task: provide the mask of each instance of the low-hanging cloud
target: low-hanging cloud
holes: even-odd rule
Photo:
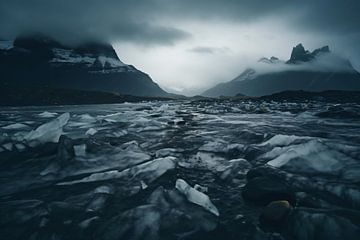
[[[308,62],[300,62],[296,64],[289,64],[285,61],[279,60],[273,63],[259,62],[253,63],[250,68],[254,69],[258,75],[275,72],[292,71],[300,71],[323,72],[353,72],[355,71],[350,62],[342,57],[336,54],[332,53],[324,53],[319,55],[312,60]]]

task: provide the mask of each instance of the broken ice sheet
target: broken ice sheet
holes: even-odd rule
[[[53,142],[55,143],[59,141],[59,139],[63,132],[63,127],[66,125],[70,118],[70,114],[69,113],[65,113],[53,120],[40,126],[34,130],[33,130],[26,135],[24,139],[28,144],[28,145],[32,147],[48,142]]]
[[[68,182],[62,182],[57,185],[70,185],[79,183],[90,182],[102,181],[106,180],[120,178],[136,180],[134,179],[141,180],[148,183],[153,181],[162,175],[166,172],[175,168],[176,167],[177,159],[174,157],[166,157],[164,158],[160,158],[131,167],[124,170],[123,171],[113,170],[105,172],[91,174],[90,176],[81,179]]]
[[[215,205],[213,204],[207,195],[191,187],[185,180],[181,179],[177,179],[175,187],[178,190],[185,195],[188,200],[189,201],[203,207],[212,213],[217,216],[219,216],[219,212]]]

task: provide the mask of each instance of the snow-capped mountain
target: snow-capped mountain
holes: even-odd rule
[[[11,86],[19,88],[33,87],[44,87],[56,89],[69,89],[99,91],[140,96],[167,96],[168,94],[157,85],[147,74],[137,70],[134,66],[125,64],[120,60],[112,46],[106,43],[90,42],[75,46],[70,46],[64,45],[51,38],[40,35],[33,35],[29,36],[21,36],[12,41],[0,41],[0,73],[1,77],[0,84],[7,87]]]
[[[224,96],[234,96],[240,93],[249,96],[261,96],[283,91],[290,90],[322,91],[327,90],[343,90],[360,91],[360,74],[354,69],[349,61],[331,52],[328,46],[316,49],[312,52],[305,50],[302,44],[298,44],[292,51],[290,59],[286,61],[282,61],[275,57],[267,58],[261,58],[255,66],[247,69],[237,77],[229,82],[219,84],[203,93],[202,95],[211,97]]]

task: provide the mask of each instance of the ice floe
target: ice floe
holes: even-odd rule
[[[86,135],[90,135],[90,136],[94,135],[99,131],[95,130],[97,129],[91,128],[87,130],[85,134]]]
[[[242,144],[231,144],[224,141],[222,141],[218,140],[220,141],[209,142],[200,147],[199,150],[202,151],[210,152],[227,153],[233,151],[241,151],[244,149],[244,145]]]
[[[33,130],[26,135],[24,139],[27,143],[29,145],[33,147],[47,142],[53,142],[55,143],[59,141],[59,139],[63,132],[63,127],[66,125],[70,118],[70,114],[68,113],[64,113],[57,118],[51,121],[40,126],[34,130]]]
[[[37,115],[44,118],[51,118],[56,116],[57,115],[59,114],[55,112],[50,112],[47,111],[43,112]]]
[[[161,157],[172,156],[176,156],[180,155],[177,153],[178,151],[177,149],[173,148],[166,148],[158,150],[157,150],[155,154],[157,158]]]
[[[279,134],[274,136],[265,142],[264,142],[258,145],[261,146],[287,146],[297,141],[302,140],[309,140],[313,138],[309,137],[299,136],[291,135],[287,135]]]
[[[104,185],[104,186],[97,187],[94,191],[94,192],[93,196],[91,200],[88,204],[86,208],[86,211],[89,212],[95,212],[99,211],[104,208],[106,204],[109,199],[114,193],[115,192],[114,187],[108,185]]]
[[[239,177],[244,178],[246,174],[252,166],[247,160],[243,159],[233,159],[229,161],[229,164],[222,169],[219,169],[219,175],[220,179],[225,180],[229,179],[238,178]]]
[[[3,144],[2,146],[5,150],[10,151],[14,150],[13,149],[13,145],[14,147],[13,143],[5,143],[7,144]]]
[[[76,156],[80,156],[82,157],[86,156],[86,145],[84,144],[80,144],[82,145],[74,145],[74,149],[75,153]]]
[[[21,129],[28,128],[28,126],[24,124],[20,123],[15,123],[13,124],[12,124],[2,127],[3,129],[8,130],[12,130]]]
[[[179,191],[183,194],[185,195],[188,200],[189,201],[193,203],[203,207],[212,213],[217,216],[219,216],[219,212],[215,205],[213,204],[208,196],[201,192],[191,187],[185,180],[181,179],[177,179],[175,187]]]
[[[135,167],[128,168],[122,171],[114,170],[109,171],[105,172],[91,174],[90,176],[77,180],[66,182],[59,183],[59,185],[70,185],[80,183],[89,182],[93,182],[119,178],[143,180],[143,181],[148,183],[153,181],[168,171],[174,169],[177,164],[177,159],[174,157],[167,157],[165,158],[160,158],[134,166]]]
[[[264,157],[273,158],[272,160],[267,163],[268,164],[275,167],[284,167],[290,170],[302,172],[319,172],[332,174],[336,174],[344,168],[345,164],[349,164],[354,163],[353,159],[342,153],[335,150],[331,149],[321,142],[317,140],[311,140],[311,141],[301,144],[280,148],[279,147],[275,148],[271,151],[265,154]]]

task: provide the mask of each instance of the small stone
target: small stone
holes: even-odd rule
[[[266,206],[260,216],[260,222],[263,226],[274,227],[279,227],[285,222],[288,216],[292,210],[292,206],[291,205],[288,201],[284,200],[279,200],[281,201],[275,201]]]

